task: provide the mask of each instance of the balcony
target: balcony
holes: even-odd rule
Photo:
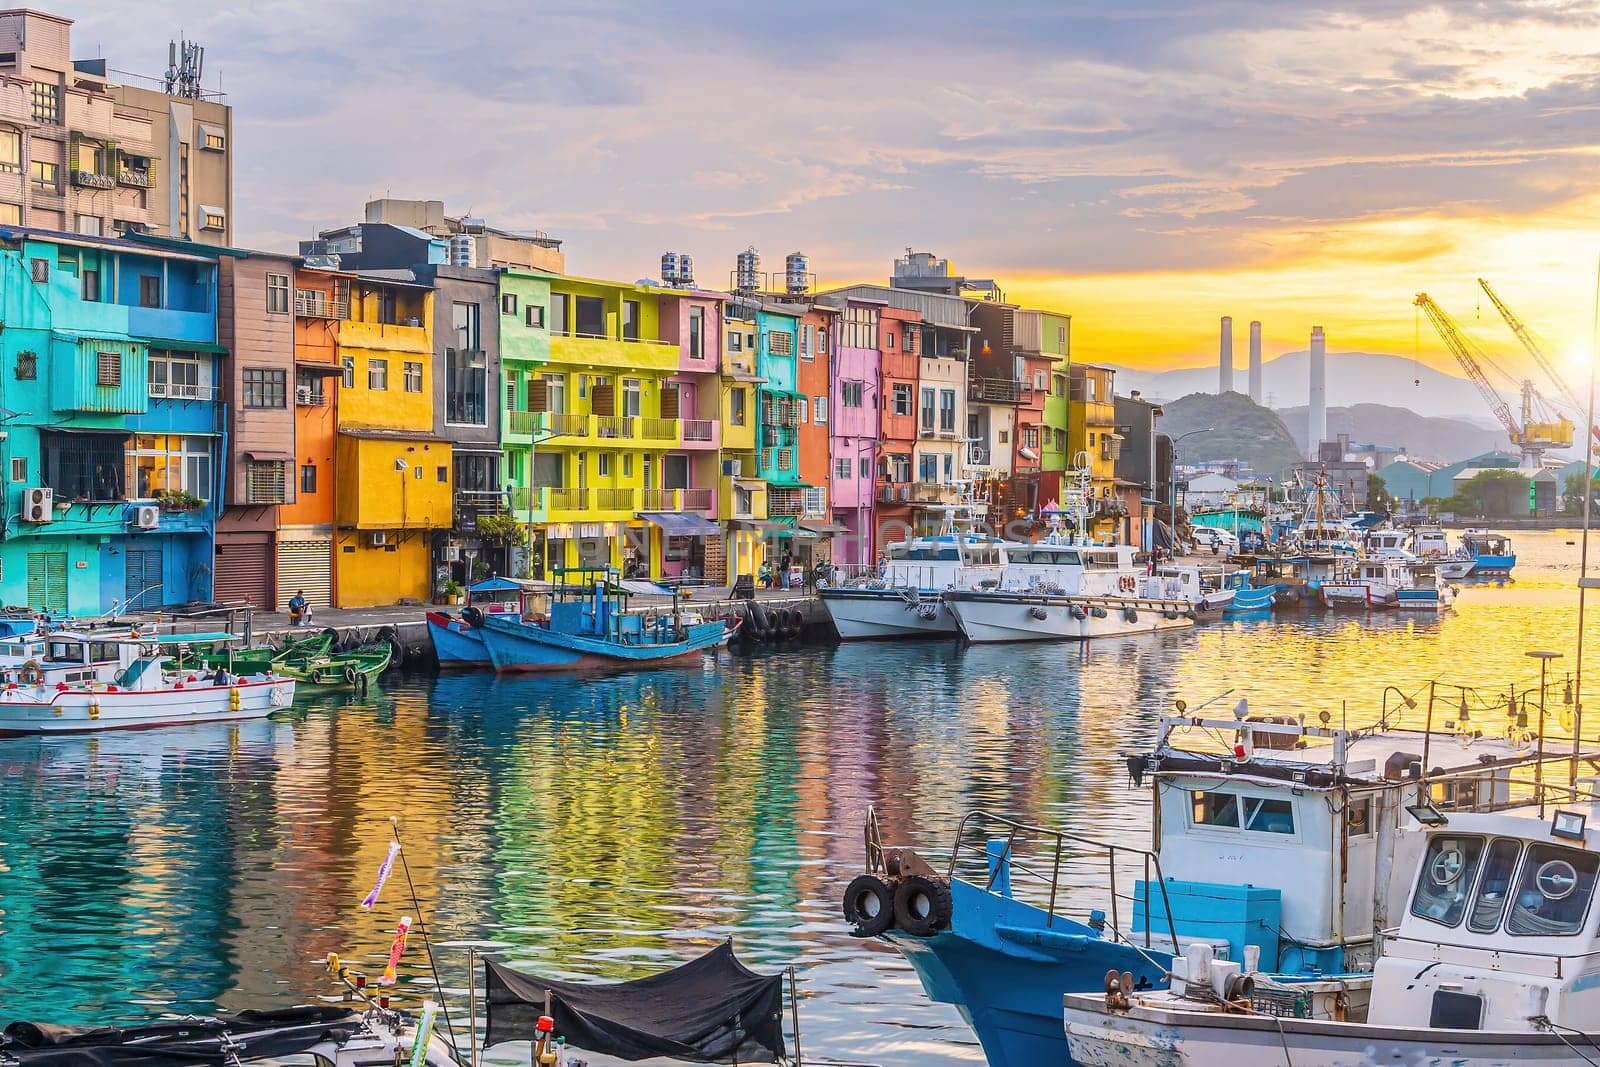
[[[595,506],[597,510],[632,511],[636,508],[636,491],[631,488],[601,488],[594,490],[595,500]]]
[[[589,416],[579,414],[560,412],[546,413],[549,429],[553,435],[586,438],[590,436]]]
[[[646,512],[666,512],[683,510],[679,496],[680,490],[670,489],[643,489],[642,494],[642,502],[640,510]]]
[[[994,403],[1020,403],[1025,393],[1032,392],[1029,384],[1021,381],[1005,379],[973,378],[969,380],[969,399]]]
[[[327,405],[327,394],[320,388],[315,388],[304,386],[297,386],[295,392],[295,402],[298,407],[318,407]]]
[[[698,512],[709,511],[714,507],[714,491],[709,488],[687,488],[676,491],[680,494],[681,510]]]
[[[550,414],[543,412],[503,409],[505,434],[508,438],[513,437],[531,438],[548,434],[550,427]]]
[[[119,168],[116,175],[116,183],[123,186],[148,189],[155,188],[157,183],[156,172],[153,164],[148,168],[136,168],[124,166]]]
[[[733,519],[762,519],[767,517],[768,494],[765,486],[760,480],[724,476],[720,479],[717,500],[717,517],[724,520]]]
[[[631,440],[635,435],[634,419],[623,416],[593,416],[595,427],[594,436],[601,440],[619,440],[624,439]]]
[[[339,334],[340,347],[392,353],[411,353],[432,356],[432,347],[429,330],[421,325],[413,325],[346,320],[341,322]]]
[[[551,511],[564,510],[583,510],[588,507],[589,497],[589,490],[585,488],[552,487],[545,490],[548,500],[548,506]]]
[[[77,187],[105,190],[114,188],[118,182],[112,175],[99,173],[94,171],[75,170],[71,172],[72,183]]]
[[[168,382],[168,383],[149,382],[147,392],[150,399],[157,399],[212,402],[219,398],[220,392],[217,386]]]
[[[597,367],[612,367],[629,370],[654,370],[668,372],[676,371],[680,360],[680,350],[677,344],[653,340],[633,340],[565,334],[552,334],[550,362]]]
[[[682,421],[682,439],[684,443],[711,443],[715,441],[718,423],[712,420],[690,419]]]
[[[945,487],[935,483],[918,483],[913,486],[912,500],[916,502],[929,503],[940,503],[949,502],[950,492]]]
[[[676,445],[679,439],[679,420],[663,418],[643,418],[638,420],[640,436],[648,442],[655,442]]]
[[[330,296],[320,291],[314,290],[297,289],[295,293],[295,314],[300,317],[335,320],[344,320],[348,318],[349,306],[347,298]]]

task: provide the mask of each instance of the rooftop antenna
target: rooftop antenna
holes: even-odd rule
[[[165,92],[169,95],[198,100],[202,97],[201,83],[203,71],[204,48],[197,43],[186,40],[169,41],[169,64],[164,77]]]

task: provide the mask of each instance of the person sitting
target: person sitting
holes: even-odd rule
[[[310,612],[308,602],[305,597],[303,590],[298,590],[288,603],[289,624],[294,628],[309,623]]]
[[[212,684],[216,686],[223,687],[231,685],[233,680],[231,675],[224,666],[219,665],[216,670],[212,678]]]

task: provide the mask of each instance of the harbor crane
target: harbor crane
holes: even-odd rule
[[[1524,469],[1542,469],[1544,453],[1549,450],[1568,448],[1572,445],[1574,430],[1572,422],[1563,416],[1550,417],[1542,412],[1544,404],[1531,379],[1522,382],[1520,422],[1484,373],[1481,362],[1492,362],[1463,333],[1454,320],[1425,293],[1417,293],[1414,302],[1425,313],[1446,346],[1455,357],[1505,430],[1511,443],[1518,447]]]
[[[1509,308],[1485,279],[1480,277],[1477,281],[1507,324],[1559,394],[1574,412],[1582,412],[1585,408],[1577,394],[1568,384],[1552,362],[1545,355],[1525,323]],[[1593,426],[1590,432],[1600,441],[1600,426]]]

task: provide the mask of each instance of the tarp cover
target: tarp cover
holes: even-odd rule
[[[65,1026],[14,1021],[0,1035],[0,1061],[15,1061],[28,1067],[145,1067],[174,1064],[223,1065],[299,1054],[333,1035],[344,1039],[364,1029],[360,1016],[344,1008],[315,1006],[263,1011],[245,1011],[232,1016],[172,1020],[137,1026]]]
[[[487,1045],[536,1038],[535,1025],[549,990],[556,1034],[573,1047],[626,1060],[662,1057],[700,1063],[773,1062],[784,1056],[782,974],[766,977],[748,970],[735,957],[729,942],[708,953],[675,969],[643,979],[609,985],[552,981],[518,972],[486,960],[487,1014]]]

